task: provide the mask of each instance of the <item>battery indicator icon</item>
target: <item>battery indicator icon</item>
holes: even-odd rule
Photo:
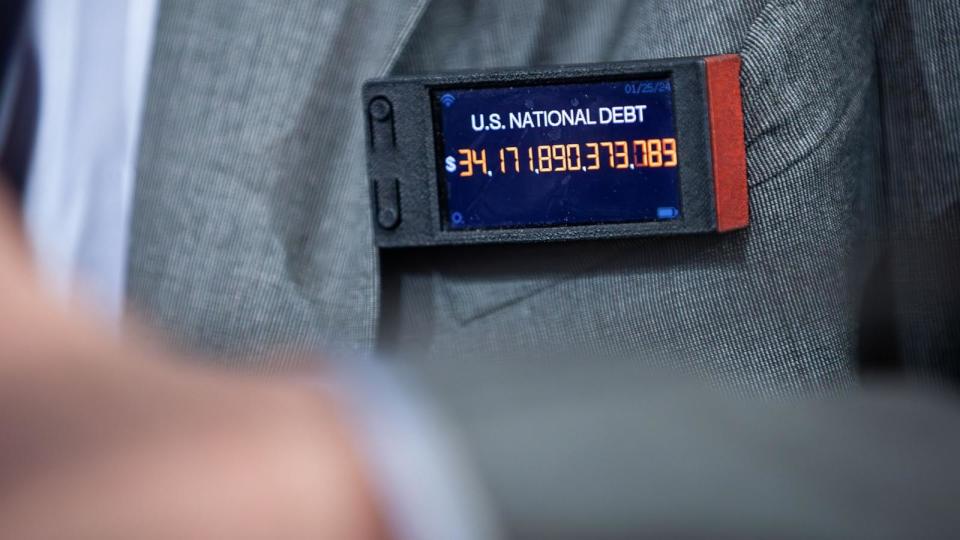
[[[679,216],[679,210],[674,207],[658,207],[657,210],[657,218],[663,220],[670,219],[674,219]]]

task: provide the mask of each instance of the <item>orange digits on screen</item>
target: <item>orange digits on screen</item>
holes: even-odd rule
[[[479,166],[482,175],[489,175],[489,170],[487,164],[486,148],[479,151],[472,149],[459,149],[458,153],[464,156],[464,159],[458,161],[457,164],[465,168],[459,172],[459,177],[470,177],[474,175],[474,166]]]
[[[592,149],[592,152],[588,153],[587,157],[592,160],[592,164],[587,166],[587,170],[596,170],[600,168],[599,151],[599,143],[586,143],[587,147]]]
[[[613,155],[618,161],[613,165],[617,169],[626,169],[629,167],[628,152],[628,146],[626,141],[615,141],[614,146],[615,150]]]
[[[579,144],[566,144],[567,162],[567,168],[570,170],[581,170],[581,162],[580,155]],[[576,160],[574,163],[574,155]]]
[[[551,145],[551,151],[552,159],[558,162],[560,164],[552,169],[555,172],[563,172],[567,171],[566,147],[561,144]]]
[[[666,158],[664,165],[666,167],[674,167],[677,165],[676,142],[674,138],[666,138],[662,140],[663,144],[663,153]]]
[[[652,138],[629,141],[603,141],[580,143],[540,145],[526,148],[527,160],[527,170],[536,174],[588,171],[596,171],[605,166],[616,170],[631,169],[676,167],[679,162],[675,138]],[[492,175],[488,166],[486,149],[461,149],[457,151],[463,158],[456,163],[461,166],[459,177],[472,177],[479,168],[478,174]],[[504,174],[521,172],[520,147],[500,147],[495,154],[499,159],[499,173]]]
[[[472,160],[473,150],[469,149],[459,149],[458,153],[464,156],[464,159],[457,162],[459,166],[466,167],[460,171],[459,176],[462,177],[471,177],[473,174],[473,162]]]

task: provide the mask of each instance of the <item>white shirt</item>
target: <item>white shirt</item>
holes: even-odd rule
[[[24,219],[28,237],[43,271],[53,287],[67,296],[82,292],[116,320],[121,313],[124,295],[130,210],[135,177],[137,148],[156,18],[157,0],[34,0],[30,31],[37,51],[40,81],[39,118],[24,203]],[[84,291],[74,290],[82,282]]]

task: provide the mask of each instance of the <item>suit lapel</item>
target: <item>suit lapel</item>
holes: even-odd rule
[[[388,72],[426,5],[426,0],[391,0],[266,3],[162,1],[142,135],[132,221],[127,293],[133,304],[160,325],[191,345],[214,351],[262,351],[276,346],[369,348],[373,341],[378,301],[377,263],[370,237],[359,86],[365,79]]]

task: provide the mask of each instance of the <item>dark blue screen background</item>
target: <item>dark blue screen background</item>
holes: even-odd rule
[[[543,86],[435,90],[432,95],[439,120],[438,174],[441,179],[441,198],[446,195],[445,220],[449,229],[471,229],[646,221],[678,218],[681,209],[677,167],[617,169],[606,166],[607,153],[600,154],[605,166],[593,171],[534,173],[528,169],[527,148],[545,145],[579,143],[584,150],[587,142],[665,138],[675,138],[671,84],[669,79],[657,79]],[[499,113],[502,124],[508,125],[509,113],[543,110],[585,109],[593,112],[593,120],[598,121],[598,107],[646,105],[643,123],[547,126],[516,129],[490,129],[490,113]],[[466,179],[458,174],[467,167],[458,165],[451,171],[450,156],[456,161],[464,158],[457,150],[466,148],[477,150],[486,149],[490,175],[477,173]],[[523,165],[519,173],[513,170],[512,156],[508,155],[507,173],[500,173],[498,154],[502,147],[519,147]],[[484,130],[475,131],[470,121],[479,126],[480,114],[484,115]]]

